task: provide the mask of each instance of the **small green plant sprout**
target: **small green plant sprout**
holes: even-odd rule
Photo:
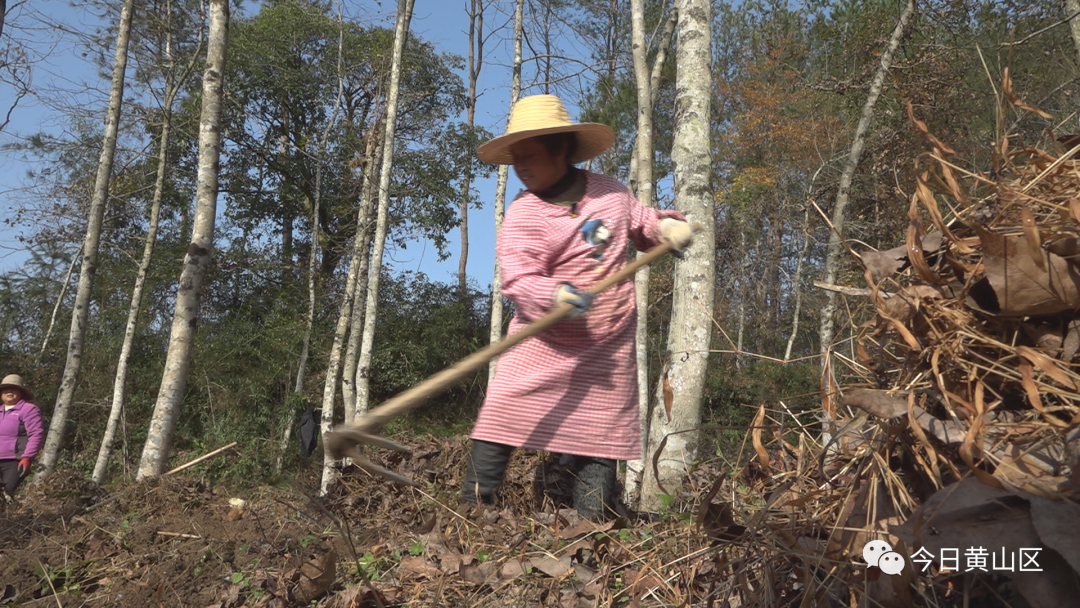
[[[419,556],[423,554],[424,548],[423,544],[419,541],[415,541],[409,546],[408,551],[411,556]]]

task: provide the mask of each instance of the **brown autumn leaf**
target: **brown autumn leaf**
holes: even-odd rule
[[[533,567],[553,578],[560,578],[569,573],[573,568],[571,556],[565,556],[557,558],[553,556],[546,556],[530,561]]]
[[[336,550],[331,546],[327,552],[321,556],[312,559],[301,566],[299,585],[295,593],[296,599],[302,604],[306,604],[326,593],[334,583],[336,579],[336,564],[338,556]]]
[[[409,578],[415,576],[420,576],[432,579],[437,579],[442,572],[439,568],[421,556],[414,556],[410,555],[402,558],[398,568],[399,575],[403,578]]]
[[[884,251],[865,251],[858,254],[864,265],[870,270],[872,278],[877,281],[898,272],[908,264],[908,249],[906,244]],[[933,231],[921,236],[922,251],[926,254],[934,254],[941,250],[944,240],[942,232]]]
[[[517,559],[511,559],[504,563],[499,573],[499,577],[504,580],[512,580],[524,574],[526,570],[527,562]]]
[[[989,313],[1007,316],[1028,316],[1059,313],[1080,308],[1080,274],[1074,266],[1056,254],[1044,250],[1032,251],[1025,237],[1018,235],[999,235],[975,224],[975,229],[983,246],[984,278],[974,283],[969,292],[969,305]],[[1033,261],[1035,255],[1045,256],[1042,268]]]

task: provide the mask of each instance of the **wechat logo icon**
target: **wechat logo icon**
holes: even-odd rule
[[[862,554],[864,559],[869,566],[876,566],[884,573],[890,575],[898,574],[903,570],[905,563],[904,557],[894,551],[888,542],[881,540],[874,540],[869,542],[863,547]]]

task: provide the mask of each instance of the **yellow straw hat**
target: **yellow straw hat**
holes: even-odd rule
[[[24,400],[28,401],[32,401],[34,398],[33,392],[25,386],[22,377],[16,374],[9,374],[0,381],[0,391],[6,388],[17,388],[22,392]]]
[[[573,163],[583,162],[602,153],[613,144],[615,137],[613,130],[606,125],[595,123],[573,123],[560,99],[553,95],[535,95],[521,98],[512,106],[505,134],[482,144],[477,150],[477,156],[482,161],[495,164],[514,164],[508,148],[514,143],[529,138],[556,133],[573,132],[577,138],[577,150],[569,160]]]

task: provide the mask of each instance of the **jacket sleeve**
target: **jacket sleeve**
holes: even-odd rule
[[[627,188],[625,195],[630,219],[629,237],[639,251],[646,251],[661,243],[661,239],[658,226],[660,219],[671,218],[686,221],[685,217],[676,210],[663,210],[642,205]]]
[[[523,321],[530,322],[544,316],[553,306],[554,296],[559,283],[551,277],[551,260],[553,253],[543,225],[526,211],[522,209],[515,213],[508,213],[499,236],[497,246],[497,256],[502,268],[502,289],[504,294],[514,302],[517,316]]]
[[[39,408],[35,405],[31,403],[26,403],[21,412],[20,417],[26,431],[28,439],[26,446],[21,457],[33,459],[39,452],[43,444],[45,432]]]

